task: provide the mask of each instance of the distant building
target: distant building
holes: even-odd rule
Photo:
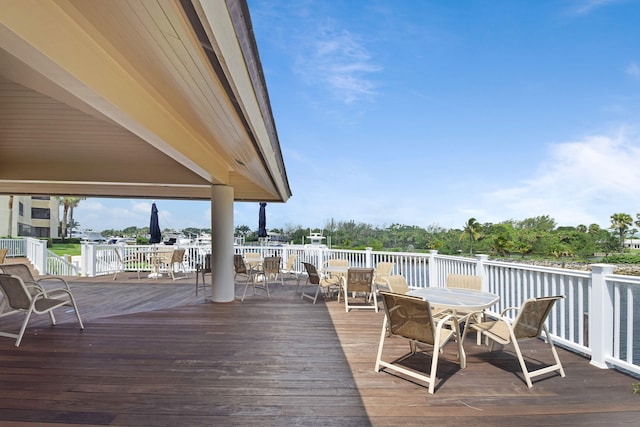
[[[47,196],[12,196],[0,195],[0,237],[6,237],[10,235],[15,238],[21,236],[38,238],[59,237],[59,206],[58,199]],[[12,208],[12,213],[9,210],[10,197],[13,197]]]
[[[625,239],[623,244],[625,248],[636,249],[640,249],[640,238],[636,238],[638,239]]]

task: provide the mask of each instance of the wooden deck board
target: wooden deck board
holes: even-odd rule
[[[551,374],[535,381],[532,390],[525,385],[512,349],[488,353],[486,347],[475,346],[475,336],[466,341],[468,368],[460,370],[455,357],[455,345],[448,345],[440,360],[435,395],[429,395],[425,386],[389,373],[373,371],[383,313],[355,310],[348,313],[335,300],[314,305],[294,294],[295,284],[272,285],[272,298],[249,295],[243,303],[212,304],[194,296],[194,278],[179,281],[139,279],[134,275],[120,275],[115,283],[108,278],[77,278],[71,282],[87,329],[80,331],[72,313],[60,313],[57,326],[50,326],[45,315],[33,319],[19,348],[14,348],[12,339],[0,337],[0,426],[45,425],[184,426],[237,425],[283,426],[292,425],[352,426],[433,425],[636,425],[640,416],[640,396],[632,394],[631,383],[638,380],[619,372],[596,369],[581,356],[559,349],[567,377]],[[532,363],[550,360],[543,342],[536,341],[525,344],[525,358]],[[404,355],[408,346],[399,340],[384,349],[391,354]],[[430,360],[429,355],[419,354],[408,362],[413,366],[425,366]],[[0,319],[1,328],[17,327],[20,320],[11,316]],[[241,295],[245,285],[236,284],[236,295]]]

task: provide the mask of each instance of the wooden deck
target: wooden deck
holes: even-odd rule
[[[637,425],[640,420],[640,396],[632,393],[631,383],[639,380],[618,372],[593,368],[585,358],[560,349],[567,378],[551,375],[535,381],[533,389],[527,389],[511,347],[491,354],[471,337],[467,339],[468,367],[461,371],[455,361],[455,344],[448,345],[440,362],[435,395],[429,395],[425,386],[388,374],[373,371],[383,312],[363,311],[346,312],[335,300],[314,305],[294,294],[295,280],[272,286],[272,298],[249,295],[243,303],[214,304],[194,296],[194,277],[179,281],[138,279],[134,273],[121,275],[115,283],[109,278],[75,279],[72,284],[87,329],[80,331],[71,313],[60,312],[57,326],[50,326],[45,315],[32,320],[19,349],[11,338],[0,338],[0,426],[45,425],[185,426],[211,426],[215,425],[262,426],[316,425],[321,426],[466,425],[470,426],[559,425]],[[525,344],[526,359],[533,364],[550,360],[543,342]],[[17,327],[20,320],[11,316],[0,319],[1,328]],[[409,346],[399,342],[388,349],[400,357]],[[426,365],[430,357],[420,354],[411,363]],[[237,296],[242,294],[243,285],[236,285]]]

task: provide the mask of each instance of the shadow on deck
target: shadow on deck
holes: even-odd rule
[[[428,395],[426,387],[390,374],[373,372],[383,312],[346,311],[334,300],[313,305],[295,293],[295,281],[272,285],[272,298],[250,294],[243,303],[213,304],[195,296],[195,276],[179,281],[140,279],[133,273],[120,275],[115,283],[110,277],[73,279],[72,285],[87,329],[80,331],[71,313],[60,313],[57,326],[50,326],[44,315],[32,320],[19,349],[14,347],[12,339],[0,337],[0,427],[46,423],[64,425],[181,426],[240,425],[280,426],[293,425],[349,426],[384,425],[528,425],[532,424],[597,425],[636,425],[640,417],[640,396],[632,394],[631,383],[638,381],[622,373],[594,368],[582,357],[559,349],[567,378],[551,375],[536,380],[532,389],[527,389],[512,348],[492,353],[475,345],[475,336],[467,339],[468,367],[460,371],[455,361],[455,345],[447,346],[440,363],[435,395]],[[524,346],[526,360],[533,364],[550,360],[543,342],[530,342]],[[11,316],[0,319],[1,328],[17,327],[20,319]],[[409,363],[426,367],[430,357],[420,354]],[[388,348],[400,356],[408,350],[405,342]],[[245,285],[237,283],[235,295],[241,296]]]

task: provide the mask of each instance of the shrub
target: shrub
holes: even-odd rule
[[[640,264],[640,254],[611,254],[606,261],[607,263],[618,264]]]

